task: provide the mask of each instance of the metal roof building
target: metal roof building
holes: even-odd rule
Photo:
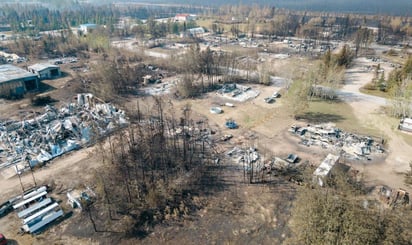
[[[9,64],[0,65],[0,97],[12,98],[21,97],[27,92],[37,90],[39,86],[38,76],[23,69]]]
[[[35,74],[41,79],[53,79],[61,76],[60,66],[59,68],[59,66],[47,63],[37,63],[39,64],[35,64],[28,67],[28,70],[34,74]]]
[[[93,30],[97,29],[99,25],[91,23],[86,23],[88,24],[83,24],[79,25],[79,28],[78,29],[82,35],[86,35],[87,34]]]
[[[330,173],[334,167],[337,162],[338,164],[339,158],[340,157],[332,154],[328,154],[327,156],[315,171],[313,174],[313,178],[314,182],[319,184],[320,186],[324,186],[324,182],[325,180],[324,178],[328,177]]]

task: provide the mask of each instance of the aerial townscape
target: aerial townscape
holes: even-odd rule
[[[206,1],[184,0],[0,0],[0,245],[73,244],[233,244],[335,245],[346,244],[408,245],[412,242],[412,136],[412,1],[342,0],[216,0]]]

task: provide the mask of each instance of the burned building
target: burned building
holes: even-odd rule
[[[34,91],[39,88],[39,83],[38,76],[23,69],[9,64],[0,65],[0,97],[11,98],[15,98],[22,97],[27,92]]]

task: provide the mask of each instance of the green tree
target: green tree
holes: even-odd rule
[[[348,45],[344,45],[343,47],[336,57],[336,63],[340,66],[348,67],[350,66],[353,59],[353,55]]]
[[[373,244],[411,244],[412,231],[411,230],[411,225],[408,221],[412,216],[411,210],[406,208],[399,208],[399,210],[383,210],[382,205],[368,199],[366,195],[366,189],[361,183],[356,181],[345,173],[341,174],[337,174],[328,181],[328,185],[325,187],[307,185],[298,189],[296,199],[293,206],[290,226],[292,233],[291,237],[286,241],[286,244],[317,244],[321,245],[338,244],[352,244],[356,245]]]
[[[311,88],[311,84],[308,80],[298,79],[293,82],[287,93],[287,97],[293,114],[295,118],[299,118],[306,110],[309,106],[309,93]]]

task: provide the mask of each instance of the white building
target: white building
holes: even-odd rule
[[[332,154],[328,154],[328,155],[322,162],[316,170],[314,171],[313,176],[313,181],[321,186],[324,186],[324,182],[327,177],[329,177],[333,169],[338,162],[340,157]]]
[[[85,35],[89,33],[93,30],[97,29],[98,26],[95,24],[81,24],[78,29],[79,32],[83,35]]]
[[[176,14],[176,16],[174,18],[175,21],[178,22],[183,22],[193,20],[197,19],[196,18],[196,16],[195,15],[185,14]]]

